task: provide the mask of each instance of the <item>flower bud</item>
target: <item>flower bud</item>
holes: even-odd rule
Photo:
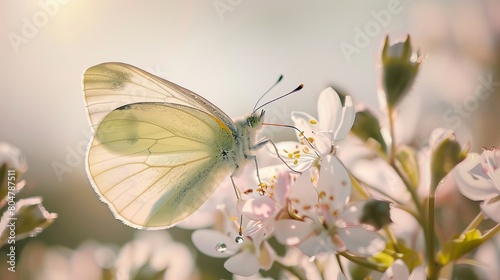
[[[407,93],[413,84],[418,71],[421,60],[418,52],[414,53],[411,46],[410,36],[407,37],[406,41],[397,43],[389,46],[389,38],[387,35],[382,52],[382,63],[383,67],[382,78],[382,85],[384,90],[388,108],[393,108]]]
[[[377,118],[370,110],[366,109],[362,109],[356,113],[355,121],[350,131],[359,138],[370,146],[375,146],[375,148],[383,153],[386,153],[387,147],[381,132],[381,127],[379,122]]]
[[[360,223],[371,225],[377,230],[381,229],[385,225],[392,223],[390,216],[390,202],[375,200],[371,200],[366,202],[361,215],[359,219]]]
[[[435,190],[442,179],[459,163],[465,158],[469,147],[462,149],[451,130],[445,131],[441,129],[437,129],[432,132],[430,139],[430,142],[432,150],[431,161],[431,186],[435,192]]]

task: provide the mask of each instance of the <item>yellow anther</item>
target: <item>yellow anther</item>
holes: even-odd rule
[[[317,124],[317,121],[313,119],[312,119],[308,121],[311,123],[309,124],[314,124],[312,125]]]

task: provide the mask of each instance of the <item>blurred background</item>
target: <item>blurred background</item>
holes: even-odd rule
[[[33,252],[48,246],[63,250],[81,248],[82,244],[107,244],[115,249],[132,240],[137,231],[115,220],[105,204],[100,202],[87,180],[84,168],[84,152],[90,136],[81,87],[82,72],[89,67],[104,62],[117,61],[129,63],[188,88],[210,100],[230,116],[235,118],[249,113],[257,99],[282,73],[285,79],[270,94],[277,97],[302,83],[306,86],[301,92],[269,105],[266,114],[273,122],[290,123],[289,114],[296,109],[315,115],[319,91],[333,85],[342,92],[354,96],[355,104],[378,108],[377,94],[379,74],[379,59],[382,43],[388,34],[392,43],[411,35],[412,45],[426,55],[414,88],[400,108],[399,128],[400,140],[423,145],[432,128],[439,126],[454,129],[461,140],[472,142],[472,151],[479,151],[482,146],[500,145],[498,125],[500,98],[499,52],[500,48],[500,2],[496,0],[454,1],[381,0],[377,1],[250,1],[246,0],[166,1],[31,0],[27,1],[4,0],[0,2],[0,140],[17,146],[27,160],[29,168],[25,175],[28,184],[19,197],[43,196],[46,209],[59,215],[54,224],[38,236],[17,242],[18,261],[37,262],[23,255],[23,249],[30,247]],[[214,264],[198,261],[200,276],[212,273],[212,278],[229,277],[220,260]],[[169,231],[175,240],[190,245],[189,230],[175,229]],[[277,140],[287,139],[294,134],[284,129],[263,132]],[[0,251],[0,278],[17,276],[3,269],[5,253]],[[220,273],[212,271],[215,265],[221,269]]]

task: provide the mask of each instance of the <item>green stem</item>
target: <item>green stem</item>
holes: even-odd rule
[[[384,265],[375,263],[369,261],[365,258],[351,255],[345,251],[341,252],[338,253],[338,254],[355,263],[367,268],[381,272],[385,272],[385,271],[388,267]]]
[[[469,231],[478,227],[479,224],[483,221],[484,217],[483,213],[481,211],[467,227],[463,230],[462,234],[464,234]]]
[[[389,162],[392,166],[394,164],[395,158],[396,147],[395,142],[394,124],[393,111],[394,113],[392,106],[388,105],[388,111],[389,125],[391,141],[389,157]]]
[[[297,267],[293,266],[289,266],[284,264],[277,260],[276,261],[275,259],[274,264],[283,270],[285,270],[289,272],[299,279],[300,280],[307,280],[307,278],[303,271],[302,271]]]
[[[498,224],[487,232],[487,233],[483,235],[481,242],[482,245],[484,243],[493,237],[498,233],[500,232],[500,223]]]
[[[396,237],[392,231],[389,227],[388,225],[384,225],[384,227],[383,228],[389,239],[393,245],[396,252],[398,253],[402,252],[400,250],[398,241]]]
[[[428,200],[428,215],[426,231],[425,231],[427,263],[427,280],[436,280],[438,279],[440,267],[438,265],[435,259],[435,225],[435,198],[431,188],[431,193]]]

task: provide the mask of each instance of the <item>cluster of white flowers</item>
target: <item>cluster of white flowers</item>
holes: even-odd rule
[[[214,220],[213,229],[197,229],[192,236],[193,244],[205,254],[213,257],[228,258],[224,265],[227,270],[235,274],[247,277],[255,275],[261,270],[269,270],[275,261],[286,267],[300,266],[307,278],[317,275],[331,279],[346,279],[335,260],[324,262],[333,268],[315,268],[313,273],[307,269],[303,262],[317,261],[339,253],[346,254],[355,258],[369,258],[386,249],[386,241],[377,228],[360,220],[365,206],[369,200],[361,200],[351,201],[352,185],[350,174],[337,155],[339,144],[346,136],[352,127],[355,117],[355,109],[350,96],[346,97],[343,105],[337,93],[330,87],[320,93],[318,101],[318,119],[304,112],[292,112],[292,120],[299,131],[297,135],[298,141],[276,143],[281,158],[296,171],[301,171],[300,176],[292,172],[284,165],[264,167],[259,170],[261,184],[254,178],[247,176],[238,179],[236,183],[242,194],[242,198],[235,203],[234,195],[221,200],[221,193],[231,194],[228,188],[222,188],[213,197],[218,203],[216,214],[219,218]],[[273,237],[290,251],[284,256],[278,256],[268,242]],[[408,269],[404,263],[396,262],[395,267],[403,266],[405,269],[391,269],[385,279],[393,279],[394,271],[403,271],[403,280],[408,278]],[[206,220],[207,208],[201,210],[188,220],[199,225],[198,219]],[[276,156],[273,150],[259,156]],[[240,224],[240,214],[242,218],[242,235],[239,234]],[[255,174],[254,170],[246,170],[245,174]],[[213,205],[213,200],[207,203]]]

